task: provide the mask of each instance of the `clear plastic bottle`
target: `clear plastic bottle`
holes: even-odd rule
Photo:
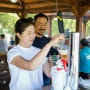
[[[54,89],[55,90],[63,90],[64,88],[64,80],[65,76],[64,78],[65,74],[65,71],[62,67],[63,63],[62,65],[62,62],[59,62],[58,61],[57,66],[52,67],[51,74],[52,72],[52,85]]]

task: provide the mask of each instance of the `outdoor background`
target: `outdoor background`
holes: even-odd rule
[[[6,38],[8,41],[9,42],[11,36],[15,37],[13,36],[15,36],[14,30],[14,26],[16,22],[19,18],[17,14],[11,13],[6,13],[0,12],[0,34],[3,33],[6,35]],[[76,24],[76,20],[74,19],[67,19],[63,18],[64,27],[65,31],[69,31],[68,30],[71,32],[75,32],[76,26],[75,22]],[[58,23],[57,18],[54,18],[52,22],[52,36],[51,34],[52,38],[54,35],[59,33],[58,28]],[[90,21],[88,21],[86,25],[86,37],[90,36]],[[27,18],[28,17],[32,17],[33,18],[35,14],[29,14],[25,17]],[[48,29],[47,32],[45,33],[47,36]]]

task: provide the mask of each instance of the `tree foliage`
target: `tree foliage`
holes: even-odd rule
[[[7,33],[5,34],[9,33],[7,34],[13,34],[14,29],[14,25],[16,21],[19,17],[15,14],[7,13],[0,12],[0,33]]]
[[[63,21],[64,29],[65,30],[69,29],[71,32],[75,32],[76,24],[75,25],[76,20],[72,19],[65,19],[64,17]],[[53,34],[52,32],[53,35],[51,36],[55,36],[54,35],[59,33],[58,25],[58,21],[55,17],[55,19],[53,19],[52,24],[52,30]]]
[[[0,12],[0,34],[3,33],[10,34],[14,34],[14,26],[16,22],[19,17],[18,18],[17,14],[11,13],[6,13]],[[76,20],[74,19],[65,19],[64,17],[63,21],[64,25],[64,30],[65,30],[69,29],[71,32],[75,32],[76,28]],[[52,36],[53,36],[59,33],[58,26],[58,22],[56,18],[52,20]],[[86,26],[86,36],[90,36],[90,22],[88,22]],[[25,17],[27,18],[30,17],[34,18],[34,15],[36,14],[29,14]]]
[[[86,29],[86,36],[90,36],[90,21],[88,21],[86,25],[87,26]]]

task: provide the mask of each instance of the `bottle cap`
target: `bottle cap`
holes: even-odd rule
[[[61,71],[62,69],[61,68],[57,68],[57,71]]]
[[[57,71],[63,70],[61,69],[63,68],[61,68],[63,64],[62,65],[62,61],[61,63],[59,59],[59,62],[57,64]]]

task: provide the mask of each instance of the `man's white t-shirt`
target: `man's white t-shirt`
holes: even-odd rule
[[[10,90],[31,90],[39,88],[43,86],[43,73],[42,66],[47,60],[47,58],[45,58],[41,63],[39,67],[38,65],[38,68],[36,70],[32,71],[25,70],[21,69],[10,63],[14,57],[18,56],[19,55],[26,59],[27,60],[29,60],[33,58],[33,57],[41,50],[37,48],[32,46],[29,48],[24,48],[19,45],[17,45],[11,49],[8,53],[7,55],[7,59],[9,67],[11,77],[10,86],[9,84]]]

